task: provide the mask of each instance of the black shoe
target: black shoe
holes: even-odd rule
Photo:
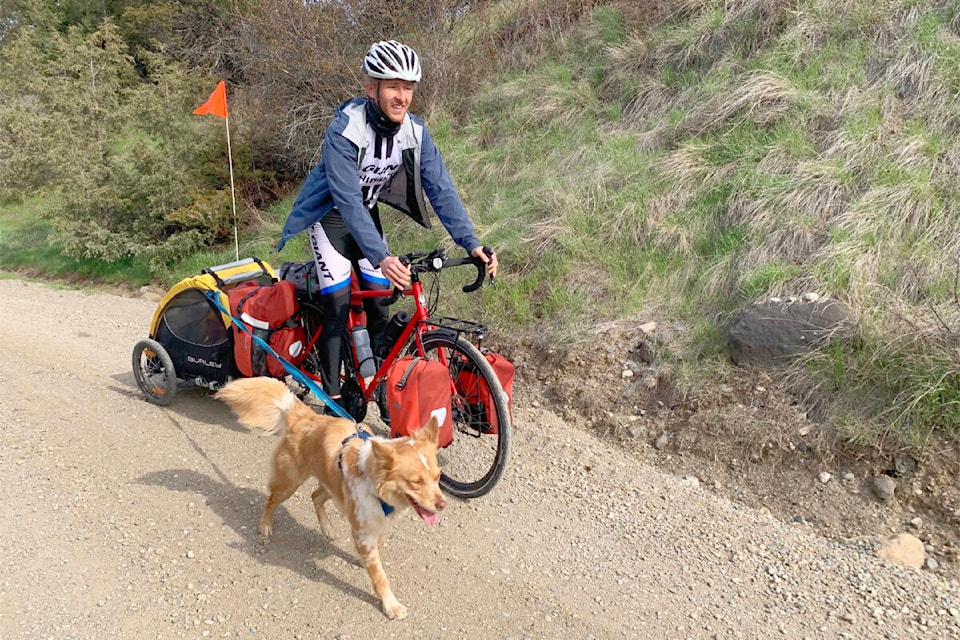
[[[336,412],[331,406],[325,404],[323,410],[323,415],[327,416],[338,417],[342,416]],[[342,398],[334,399],[330,398],[339,405],[341,401],[342,403]]]
[[[388,426],[390,426],[391,421],[387,399],[386,386],[386,382],[382,381],[379,385],[375,393],[375,399],[378,407],[381,420]]]

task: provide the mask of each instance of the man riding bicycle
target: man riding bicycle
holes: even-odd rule
[[[411,277],[408,267],[389,252],[377,205],[382,201],[405,213],[427,229],[431,226],[424,198],[424,193],[454,242],[487,264],[488,275],[495,278],[498,266],[496,254],[486,255],[453,182],[423,120],[408,112],[416,84],[422,78],[418,55],[408,46],[392,40],[373,44],[363,60],[365,98],[350,99],[338,107],[326,131],[320,163],[311,170],[284,225],[278,252],[292,236],[308,229],[317,268],[325,320],[317,347],[324,390],[337,402],[341,396],[339,373],[342,337],[346,328],[349,309],[351,269],[357,272],[361,289],[407,288]],[[365,301],[368,331],[375,349],[379,342],[389,314],[376,298]]]

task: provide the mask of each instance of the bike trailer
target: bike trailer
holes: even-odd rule
[[[415,356],[405,356],[394,362],[387,375],[387,399],[391,421],[391,437],[410,436],[429,422],[430,418],[435,416],[440,426],[439,430],[438,445],[446,448],[453,440],[451,397],[452,384],[448,368],[440,362]]]
[[[150,338],[158,343],[168,354],[177,378],[190,381],[199,386],[216,387],[226,382],[231,375],[236,375],[233,356],[234,342],[231,333],[232,319],[214,306],[207,296],[207,292],[215,292],[224,308],[229,308],[228,292],[242,283],[270,284],[276,279],[270,265],[254,257],[205,269],[199,274],[185,278],[172,287],[158,304],[150,329]],[[156,389],[147,389],[148,400]],[[157,350],[150,349],[148,355]]]
[[[454,382],[457,393],[463,397],[471,413],[482,426],[483,433],[498,434],[499,425],[491,394],[490,388],[476,369],[465,362]],[[502,355],[485,349],[483,355],[491,365],[504,391],[507,395],[508,407],[512,421],[512,390],[515,373],[515,366]]]

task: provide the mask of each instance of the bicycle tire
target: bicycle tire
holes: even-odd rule
[[[463,498],[475,498],[488,493],[500,479],[505,469],[510,445],[511,423],[507,397],[490,363],[472,343],[454,332],[439,329],[425,333],[422,337],[425,358],[438,360],[441,349],[449,366],[451,378],[456,381],[464,369],[478,373],[490,390],[497,417],[498,428],[492,433],[489,425],[480,422],[476,411],[471,410],[464,396],[454,393],[451,399],[454,430],[453,443],[438,452],[442,471],[440,483],[442,488],[451,495]],[[417,351],[414,344],[410,351]]]

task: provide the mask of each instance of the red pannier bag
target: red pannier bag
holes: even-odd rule
[[[387,374],[387,400],[390,413],[392,438],[411,435],[428,423],[432,416],[436,416],[440,425],[438,441],[439,447],[446,447],[453,441],[451,401],[452,383],[447,367],[438,361],[429,360],[416,356],[404,356],[393,364]]]
[[[464,361],[464,366],[454,382],[457,393],[462,396],[471,409],[476,419],[481,423],[483,433],[496,434],[499,428],[499,423],[489,386],[474,368]],[[512,390],[515,373],[515,365],[501,355],[486,349],[483,354],[492,367],[501,385],[507,396],[509,413],[512,422]]]
[[[254,281],[247,281],[227,292],[232,315],[242,321],[253,334],[261,338],[280,356],[295,366],[299,366],[305,357],[305,333],[299,322],[299,307],[296,297],[296,289],[293,283],[288,281],[279,281],[271,285],[264,286]],[[234,357],[238,371],[245,377],[268,375],[279,379],[288,373],[277,359],[269,355],[255,342],[250,334],[239,327],[234,326]]]

